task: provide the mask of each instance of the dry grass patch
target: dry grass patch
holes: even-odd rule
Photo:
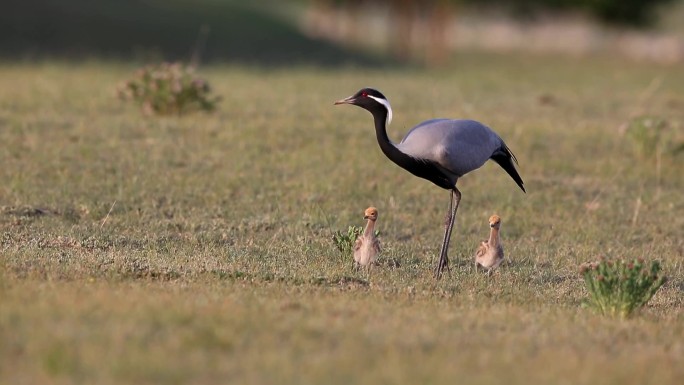
[[[293,69],[287,71],[218,67],[202,69],[223,100],[215,114],[182,118],[144,118],[134,107],[116,102],[115,87],[133,68],[104,63],[0,65],[0,181],[0,383],[93,383],[379,383],[493,383],[504,377],[511,383],[678,383],[682,377],[684,261],[681,154],[644,158],[620,128],[637,116],[654,116],[669,122],[669,135],[681,135],[684,78],[678,69],[600,60],[568,60],[507,56],[465,55],[455,67],[440,72]],[[497,129],[518,157],[528,192],[524,196],[496,165],[488,165],[458,182],[464,196],[452,239],[452,274],[435,283],[431,274],[439,247],[447,193],[412,177],[385,159],[377,147],[368,113],[340,113],[331,103],[367,84],[384,90],[396,113],[388,134],[396,141],[413,124],[435,116],[477,118]],[[668,281],[634,320],[602,319],[581,306],[586,294],[578,266],[602,254],[660,259]],[[384,252],[370,282],[352,273],[330,239],[333,233],[359,224],[358,213],[370,204],[381,210]],[[502,236],[510,261],[490,278],[474,272],[472,257],[492,212],[507,218]],[[665,79],[643,96],[655,77]],[[540,102],[541,95],[553,95],[554,104]]]

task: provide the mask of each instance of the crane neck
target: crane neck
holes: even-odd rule
[[[374,233],[374,229],[375,221],[368,219],[367,222],[363,235],[366,236],[372,236]]]
[[[398,149],[396,145],[390,141],[386,130],[387,112],[384,108],[372,112],[374,119],[375,128],[377,141],[383,153],[391,160],[398,165],[408,170],[412,165],[416,163],[415,159]]]
[[[377,141],[383,153],[393,162],[416,176],[426,179],[444,189],[453,190],[456,180],[452,180],[449,176],[445,175],[435,164],[428,159],[419,159],[411,156],[401,151],[395,144],[390,141],[386,130],[387,110],[382,108],[369,111],[373,114]]]
[[[492,227],[490,232],[490,236],[488,242],[491,247],[496,247],[500,244],[499,229]]]

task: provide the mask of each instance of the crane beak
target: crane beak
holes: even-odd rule
[[[334,101],[334,105],[347,104],[354,104],[355,99],[353,98],[355,97],[351,96],[344,99],[339,100],[335,102]]]

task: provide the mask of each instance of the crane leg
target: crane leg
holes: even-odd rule
[[[449,271],[447,251],[449,247],[450,239],[457,211],[461,198],[461,193],[455,186],[451,191],[450,204],[448,212],[448,220],[445,224],[445,233],[440,254],[440,260],[434,274],[435,278],[439,279],[445,269]]]

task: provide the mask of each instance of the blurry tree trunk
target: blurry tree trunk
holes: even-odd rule
[[[447,29],[451,16],[452,8],[447,0],[436,0],[432,2],[428,17],[429,31],[429,40],[426,49],[426,63],[430,66],[440,66],[445,64],[449,56],[449,50],[447,46]]]
[[[411,0],[397,0],[391,2],[391,13],[389,22],[393,25],[388,29],[390,33],[389,41],[393,55],[400,59],[405,60],[410,58],[411,52],[411,41],[414,11],[414,7]]]
[[[313,32],[314,36],[318,37],[323,36],[329,38],[339,39],[340,31],[340,24],[338,20],[335,16],[335,8],[330,0],[311,0],[311,4],[309,8],[308,26]]]
[[[347,34],[348,32],[349,41],[354,44],[357,44],[363,41],[367,36],[367,31],[362,26],[362,20],[364,0],[354,0],[345,2],[345,11],[347,14],[347,19],[349,23]]]

